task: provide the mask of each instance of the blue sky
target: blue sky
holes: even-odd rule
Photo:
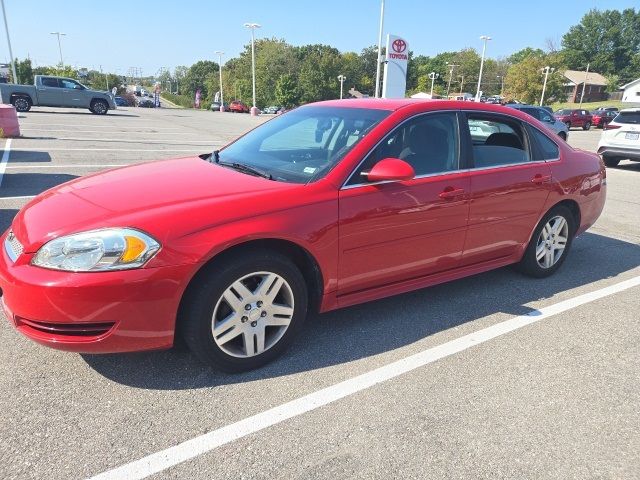
[[[200,59],[218,59],[212,52],[223,49],[226,58],[236,56],[249,41],[250,33],[241,25],[249,21],[261,23],[257,36],[282,38],[294,45],[317,43],[329,44],[343,51],[357,51],[377,43],[380,0],[244,0],[120,1],[99,2],[94,0],[63,2],[44,0],[5,0],[14,55],[21,58],[29,55],[36,65],[49,65],[59,62],[57,41],[49,32],[60,31],[68,34],[61,39],[65,63],[79,67],[102,68],[124,74],[132,65],[143,69],[143,75],[155,74],[160,67],[188,66]],[[480,34],[493,36],[486,53],[492,57],[506,56],[526,46],[545,48],[545,39],[551,38],[559,44],[562,35],[590,9],[621,9],[640,6],[636,0],[459,0],[455,2],[424,0],[386,0],[385,33],[404,35],[415,54],[435,55],[440,52],[481,46]],[[0,60],[5,61],[9,58],[4,32],[0,32]]]

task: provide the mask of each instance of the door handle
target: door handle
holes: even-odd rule
[[[539,184],[545,183],[551,181],[552,176],[550,175],[546,175],[536,174],[531,181],[532,183]]]
[[[452,199],[464,193],[464,189],[460,188],[447,187],[446,189],[439,194],[439,197],[443,199]]]

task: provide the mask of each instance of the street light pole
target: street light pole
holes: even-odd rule
[[[341,74],[337,77],[340,82],[340,99],[344,98],[343,97],[343,84],[347,77]]]
[[[459,75],[460,80],[461,78],[460,87],[460,96],[462,95],[463,91],[464,79],[464,75]]]
[[[449,79],[447,89],[447,98],[449,97],[450,89],[452,78],[453,71],[455,67],[459,66],[460,65],[453,64],[449,64],[449,62],[446,62],[446,63],[449,67]]]
[[[428,76],[431,80],[431,88],[430,95],[433,100],[433,98],[434,82],[436,78],[440,77],[438,76],[440,75],[435,72],[431,72]]]
[[[219,51],[214,52],[219,56],[219,72],[220,94],[220,106],[219,110],[222,112],[226,111],[225,110],[224,105],[223,95],[222,66],[222,56],[225,52]],[[254,103],[255,105],[255,100]]]
[[[261,27],[261,25],[256,23],[246,23],[243,25],[251,30],[251,40],[252,62],[252,83],[253,101],[253,105],[251,109],[251,115],[255,116],[259,113],[256,104],[256,86],[255,63],[255,29]]]
[[[549,72],[554,72],[556,68],[552,68],[548,66],[547,66],[542,69],[542,72],[545,74],[543,86],[541,97],[539,105],[542,106],[543,104],[546,88]]]
[[[482,52],[480,69],[477,88],[475,101],[479,101],[480,97],[480,92],[481,82],[483,70],[485,55],[487,43],[492,38],[485,35],[479,37],[483,42],[483,48]]]
[[[51,32],[52,35],[56,35],[58,40],[59,49],[60,59],[60,67],[62,68],[64,67],[62,51],[61,47],[61,43],[60,36],[66,36],[66,33],[58,32]]]
[[[380,78],[381,74],[382,54],[382,41],[384,21],[384,0],[381,0],[380,22],[379,25],[378,47],[377,56],[376,77],[375,94],[375,98],[380,98]]]
[[[583,83],[581,95],[580,99],[579,108],[581,108],[583,101],[584,96],[584,92],[586,87],[587,80],[589,71],[590,63],[588,63],[587,66],[585,74],[585,78]]]
[[[4,0],[0,0],[2,7],[6,34],[9,53],[11,58],[11,63],[13,78],[13,83],[18,83],[18,80],[16,72],[15,63],[15,59],[13,56],[11,44],[6,13],[4,2]]]

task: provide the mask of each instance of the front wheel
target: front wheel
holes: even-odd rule
[[[571,126],[571,122],[565,122],[566,125],[568,130],[570,130],[572,125]]]
[[[262,251],[232,257],[213,265],[200,274],[183,300],[178,322],[183,337],[192,352],[203,362],[226,372],[241,372],[259,367],[276,358],[286,349],[302,326],[307,314],[307,289],[303,276],[290,259],[276,252]]]
[[[590,122],[586,122],[583,126],[583,130],[587,131],[588,130],[591,128],[591,124]]]
[[[539,278],[546,277],[554,273],[563,263],[571,246],[573,237],[577,228],[573,214],[567,207],[561,205],[553,208],[544,216],[537,226],[526,249],[522,259],[517,266],[519,270],[528,275]]]
[[[562,131],[558,133],[558,135],[562,140],[566,141],[567,139],[567,134],[564,132]]]
[[[99,115],[103,115],[107,113],[108,109],[108,105],[106,101],[102,100],[95,100],[91,105],[90,111],[95,114]]]

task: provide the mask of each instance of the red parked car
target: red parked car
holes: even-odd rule
[[[555,118],[565,123],[569,129],[572,127],[578,127],[588,131],[593,123],[593,118],[591,113],[583,109],[563,109],[554,113]]]
[[[600,110],[592,112],[592,117],[593,125],[597,128],[603,128],[609,123],[618,115],[619,111],[610,111]]]
[[[233,101],[229,104],[228,108],[230,112],[237,113],[249,113],[250,109],[247,105],[240,101]]]
[[[136,165],[80,178],[46,191],[25,205],[2,236],[3,248],[0,258],[0,287],[7,316],[18,331],[42,345],[77,352],[120,352],[171,347],[178,332],[198,357],[222,370],[236,371],[254,368],[276,357],[289,345],[311,311],[327,311],[445,282],[511,264],[535,278],[553,274],[566,259],[574,237],[588,229],[600,215],[605,201],[606,171],[598,155],[573,149],[539,121],[515,109],[471,102],[354,99],[310,104],[274,118],[220,150],[208,155]]]

